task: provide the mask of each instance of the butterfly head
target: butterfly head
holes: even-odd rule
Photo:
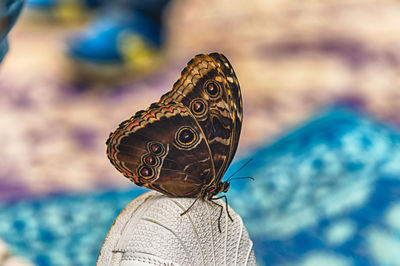
[[[230,186],[230,183],[228,182],[223,182],[219,183],[218,187],[220,187],[220,189],[218,193],[224,192],[225,193],[229,190]]]

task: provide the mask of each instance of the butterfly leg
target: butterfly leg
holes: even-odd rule
[[[199,198],[196,198],[193,202],[184,212],[179,215],[183,216],[184,215],[192,208]]]
[[[226,195],[222,195],[224,196],[216,197],[212,198],[212,200],[216,200],[219,199],[224,198],[226,205],[226,211],[228,216],[231,221],[233,221],[233,219],[230,214],[228,208],[228,201]]]
[[[220,222],[222,215],[223,210],[223,206],[213,201],[215,199],[211,199],[209,202],[219,207],[220,209],[220,214],[218,218],[218,228],[220,233],[222,232],[221,229]]]

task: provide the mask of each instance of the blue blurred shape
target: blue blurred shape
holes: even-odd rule
[[[140,13],[129,10],[117,6],[103,11],[102,16],[100,16],[83,32],[70,37],[68,44],[68,55],[75,59],[98,64],[123,64],[125,60],[122,43],[126,37],[136,35],[143,39],[149,47],[159,47],[161,44],[161,30],[160,26],[156,25],[147,17]]]
[[[232,206],[243,218],[253,240],[257,262],[261,265],[400,265],[400,135],[395,129],[360,114],[346,109],[336,107],[325,110],[321,114],[286,136],[273,143],[263,146],[251,156],[233,165],[228,172],[227,176],[250,158],[255,160],[240,172],[240,176],[250,176],[255,178],[255,182],[234,181],[228,195]]]
[[[139,188],[134,190],[124,191],[108,191],[89,194],[61,195],[48,196],[32,200],[22,200],[15,202],[6,202],[0,203],[0,238],[10,245],[11,251],[15,254],[25,258],[38,265],[95,265],[96,259],[108,230],[119,213],[132,199],[143,193],[144,189]]]
[[[5,0],[0,2],[0,64],[3,59],[8,51],[8,41],[7,36],[9,32],[16,22],[19,15],[22,9],[24,4],[24,0]]]

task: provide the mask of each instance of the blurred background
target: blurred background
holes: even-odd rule
[[[247,2],[240,0],[199,1],[165,0],[138,1],[132,0],[105,1],[99,0],[27,0],[18,20],[8,37],[9,50],[0,67],[0,265],[93,265],[109,227],[126,204],[146,190],[137,187],[116,171],[105,157],[105,140],[119,123],[158,99],[170,89],[189,60],[198,53],[222,52],[230,61],[240,81],[244,102],[244,119],[239,149],[227,176],[249,159],[254,159],[239,175],[254,177],[255,181],[237,180],[227,194],[231,205],[242,217],[254,243],[258,265],[400,265],[400,51],[400,2],[395,0],[333,1],[306,1],[276,0]],[[0,30],[5,31],[14,21],[23,1],[2,0],[0,7]]]

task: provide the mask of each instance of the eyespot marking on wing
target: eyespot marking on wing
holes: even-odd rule
[[[191,149],[197,146],[200,142],[200,138],[197,132],[192,128],[188,126],[181,126],[177,131],[175,135],[175,143],[178,148],[184,149],[186,150]]]

